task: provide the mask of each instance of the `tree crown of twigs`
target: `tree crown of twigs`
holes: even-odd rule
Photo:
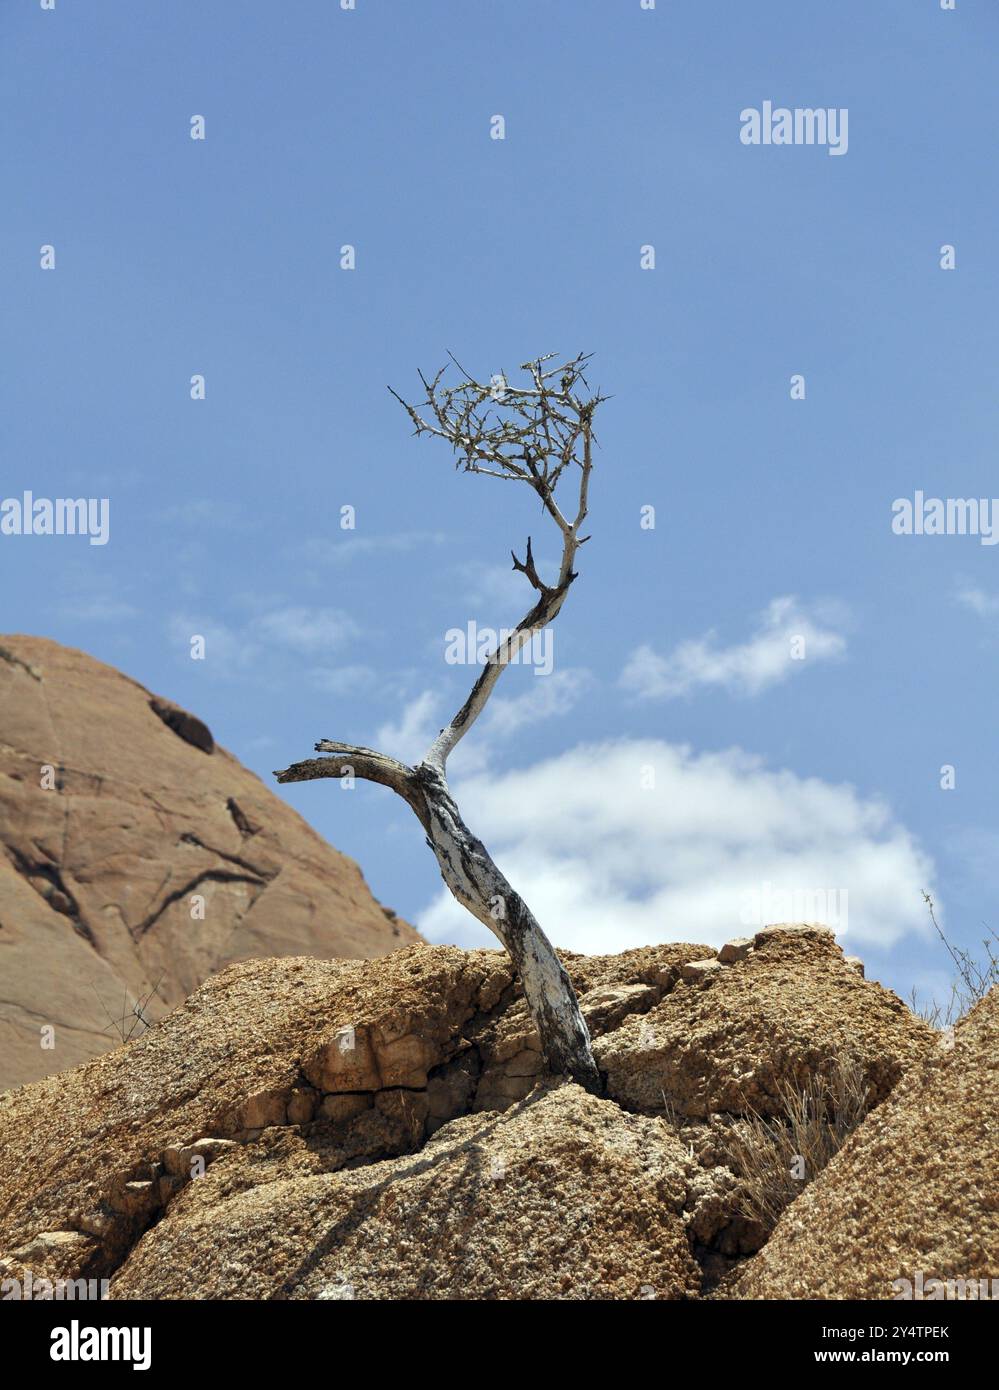
[[[565,536],[585,518],[591,443],[596,443],[591,424],[595,408],[608,398],[599,391],[591,397],[585,371],[592,354],[581,354],[559,365],[556,354],[548,354],[519,366],[529,377],[530,385],[513,385],[504,371],[496,374],[489,383],[477,382],[450,353],[450,361],[463,376],[454,386],[443,383],[448,363],[430,380],[419,372],[426,398],[415,406],[388,387],[410,416],[416,436],[433,435],[448,442],[456,455],[456,469],[526,483],[534,490]],[[575,464],[581,470],[580,511],[570,523],[554,501],[555,488],[565,471]],[[514,562],[535,584],[531,559],[522,564]]]
[[[546,584],[538,573],[529,536],[523,561],[512,551],[513,569],[524,574],[540,597],[514,630],[504,636],[488,660],[467,701],[433,743],[423,762],[442,771],[448,754],[478,716],[502,668],[535,632],[554,620],[575,577],[573,565],[578,548],[590,538],[579,533],[586,515],[592,460],[594,411],[606,397],[599,390],[592,396],[584,372],[592,354],[581,353],[560,364],[554,353],[521,364],[520,370],[528,375],[530,385],[511,384],[504,371],[493,376],[488,384],[477,381],[449,354],[462,378],[454,385],[444,385],[445,364],[431,381],[419,372],[426,399],[414,406],[389,387],[411,418],[416,436],[429,435],[445,440],[456,454],[456,468],[529,485],[562,533],[562,556],[555,584]],[[570,521],[555,500],[555,489],[566,471],[572,469],[578,480],[578,505]]]

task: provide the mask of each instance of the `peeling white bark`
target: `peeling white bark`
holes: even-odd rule
[[[442,773],[425,761],[414,770],[429,813],[428,842],[438,860],[443,880],[456,899],[495,935],[509,952],[522,983],[528,1007],[538,1029],[547,1064],[553,1073],[570,1075],[589,1089],[600,1090],[600,1079],[591,1051],[589,1034],[567,972],[533,914],[462,819]]]

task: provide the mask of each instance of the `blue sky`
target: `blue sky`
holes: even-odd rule
[[[460,702],[475,672],[443,662],[448,627],[514,621],[529,604],[505,557],[532,532],[539,561],[557,558],[527,495],[453,470],[445,446],[415,439],[385,384],[409,391],[451,351],[483,377],[544,352],[595,352],[593,380],[608,391],[581,575],[555,628],[556,673],[505,672],[499,710],[469,736],[453,774],[468,814],[560,945],[611,950],[646,940],[721,940],[740,931],[740,896],[756,884],[849,891],[848,943],[893,987],[944,992],[948,961],[927,932],[919,889],[932,887],[953,937],[971,946],[996,916],[995,692],[999,630],[998,550],[969,535],[894,536],[890,504],[899,496],[994,497],[999,361],[996,267],[999,15],[985,0],[887,0],[823,6],[577,0],[401,3],[134,3],[9,0],[0,10],[4,142],[0,256],[4,326],[2,497],[109,497],[112,539],[0,535],[5,627],[77,645],[198,712],[224,744],[265,777],[329,736],[410,753]],[[376,893],[438,939],[481,939],[441,898],[438,871],[408,810],[380,788],[314,784],[281,792],[364,870]],[[849,150],[742,144],[739,112],[764,103],[849,111]],[[804,661],[781,655],[793,635],[806,636]],[[206,660],[189,659],[192,634],[207,636]],[[356,508],[356,530],[340,530],[341,506]],[[356,270],[340,269],[342,245],[356,247]],[[955,246],[956,270],[940,269],[942,245]],[[193,374],[205,375],[206,399],[190,399]],[[805,400],[791,400],[791,375],[805,376]],[[41,246],[55,246],[55,270],[40,269]],[[652,793],[635,779],[646,765],[657,769]],[[206,139],[190,139],[191,116],[204,116]]]

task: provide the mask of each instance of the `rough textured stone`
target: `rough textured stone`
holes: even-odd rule
[[[40,1233],[24,1246],[13,1253],[15,1258],[24,1263],[41,1261],[49,1263],[53,1261],[60,1263],[62,1257],[76,1258],[80,1252],[88,1250],[92,1242],[90,1237],[79,1231],[55,1231]]]
[[[301,1140],[285,1142],[264,1155],[247,1152],[226,1169],[218,1164],[184,1194],[132,1253],[110,1284],[112,1298],[433,1299],[594,1299],[683,1298],[697,1293],[700,1275],[690,1251],[684,1218],[689,1162],[675,1138],[657,1121],[628,1114],[570,1084],[540,1089],[502,1116],[465,1116],[444,1128],[414,1157],[374,1163],[356,1171],[323,1172]]]
[[[697,984],[708,980],[723,968],[719,960],[712,957],[689,962],[683,966],[682,978],[686,983]]]
[[[825,1170],[784,1213],[766,1247],[749,1262],[728,1293],[728,1297],[780,1299],[892,1299],[905,1290],[892,1287],[894,1280],[924,1278],[924,1297],[935,1291],[925,1280],[999,1279],[999,989],[995,988],[950,1035],[944,1035],[919,1065],[912,1068],[885,1102],[871,1113]]]
[[[322,1117],[334,1122],[340,1122],[352,1119],[363,1112],[373,1107],[374,1099],[372,1094],[331,1094],[323,1097],[318,1111]]]
[[[63,1228],[88,1233],[77,1274],[102,1275],[117,1267],[150,1224],[189,1199],[196,1154],[212,1162],[196,1186],[250,1154],[273,1153],[295,1136],[325,1172],[410,1152],[469,1112],[529,1105],[541,1072],[541,1057],[530,1027],[506,953],[418,945],[378,961],[320,961],[306,958],[242,962],[207,980],[183,1005],[135,1041],[72,1072],[0,1097],[0,1253],[21,1248],[39,1233]],[[684,961],[705,951],[697,946],[656,948],[615,957],[566,960],[590,1000],[593,1023],[619,1022],[627,1008],[644,1009],[675,985]],[[365,1057],[367,1088],[346,1091],[338,1059],[347,1040]],[[492,1119],[484,1112],[480,1121],[487,1136]]]
[[[810,936],[818,934],[835,938],[835,933],[833,928],[820,923],[778,923],[766,925],[757,932],[753,939],[754,946],[763,943],[775,937],[780,937],[795,933],[802,933]]]
[[[115,1023],[125,1011],[125,1032],[145,1026],[130,1012],[136,1001],[150,995],[143,1014],[154,1022],[212,973],[239,959],[288,955],[371,958],[420,939],[411,927],[379,907],[355,864],[325,843],[292,808],[215,742],[199,719],[81,652],[38,638],[0,637],[0,946],[4,982],[0,1007],[0,1091],[76,1065],[120,1043]],[[191,916],[192,896],[204,898],[204,920]],[[54,1029],[49,1048],[40,1030],[48,1024]]]
[[[737,937],[725,943],[719,951],[718,959],[724,964],[731,964],[745,959],[753,948],[753,938]]]
[[[757,934],[755,950],[744,960],[715,969],[707,983],[681,983],[644,1017],[628,1019],[621,1028],[594,1043],[598,1066],[608,1074],[608,1093],[630,1108],[653,1113],[671,1112],[701,1119],[715,1112],[775,1114],[782,1110],[781,1086],[802,1086],[812,1074],[828,1069],[843,1053],[852,1053],[862,1064],[873,1104],[885,1096],[906,1067],[932,1047],[934,1033],[895,996],[847,966],[833,936],[822,928],[767,929]]]
[[[568,952],[559,952],[579,997],[581,1010],[594,1039],[610,1031],[631,1015],[644,1014],[677,984],[688,962],[704,955],[708,947],[671,944],[653,947],[645,947],[613,955],[587,957]],[[473,1024],[465,1033],[474,1041],[484,1069],[475,1096],[475,1110],[504,1109],[527,1095],[532,1088],[530,1053],[540,1054],[540,1040],[522,998],[514,998],[508,1007]]]
[[[671,943],[641,947],[615,954],[586,956],[570,952],[559,952],[577,992],[582,998],[593,990],[642,984],[652,986],[660,997],[671,990],[680,979],[683,966],[689,961],[712,955],[711,949],[707,946],[688,943]]]
[[[744,1094],[748,1068],[759,1094],[809,1075],[841,1040],[859,1035],[875,1088],[937,1047],[935,1035],[886,992],[860,978],[825,932],[788,932],[769,936],[746,960],[719,968],[706,984],[682,981],[683,966],[706,957],[705,946],[663,946],[613,957],[565,957],[594,1029],[598,1057],[606,1050],[612,1095],[601,1100],[541,1073],[541,1057],[505,953],[418,945],[374,961],[244,961],[211,978],[144,1036],[71,1072],[0,1096],[0,1267],[43,1277],[110,1277],[117,1298],[685,1298],[711,1286],[766,1238],[741,1215],[742,1181],[727,1159],[726,1129],[746,1124],[722,1110],[684,1121],[631,1112],[612,1093],[644,1073],[672,1088],[650,1109],[704,1108]],[[370,1087],[345,1091],[337,1054],[347,1041],[364,1052]]]
[[[428,1133],[433,1133],[445,1123],[470,1109],[478,1085],[481,1072],[481,1063],[477,1051],[467,1051],[442,1067],[429,1078],[427,1087],[428,1107]]]
[[[292,1125],[301,1125],[310,1122],[314,1117],[319,1097],[317,1092],[311,1087],[294,1088],[289,1095],[287,1106],[287,1122]]]
[[[304,1074],[341,1031],[356,1019],[358,1033],[382,1040],[424,1029],[426,1045],[441,1066],[467,1044],[460,1035],[463,1025],[477,1016],[482,999],[495,1000],[499,981],[511,982],[511,969],[505,953],[420,945],[399,951],[381,961],[324,961],[302,958],[242,962],[207,980],[187,1001],[140,1038],[73,1071],[0,1096],[0,1253],[18,1248],[44,1230],[83,1230],[97,1237],[88,1249],[98,1273],[113,1265],[152,1213],[139,1210],[134,1182],[154,1183],[142,1192],[159,1206],[173,1200],[190,1178],[191,1158],[214,1147],[213,1164],[230,1162],[229,1146],[205,1142],[229,1139],[250,1142],[276,1128],[302,1124],[288,1113],[303,1090],[318,1100],[318,1090],[305,1085]],[[322,1124],[340,1123],[328,1145],[337,1162],[404,1151],[423,1139],[427,1100],[399,1090],[363,1096],[326,1096],[320,1106]]]
[[[502,952],[464,952],[455,948],[417,948],[395,956],[394,962],[405,961],[405,967],[366,974],[342,986],[321,1041],[307,1051],[302,1060],[303,1073],[311,1084],[324,1093],[374,1091],[391,1087],[426,1088],[430,1070],[445,1063],[459,1048],[459,1029],[483,1013],[482,1007],[512,985],[513,973],[508,957]]]

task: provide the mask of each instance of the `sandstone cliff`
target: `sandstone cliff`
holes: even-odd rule
[[[139,1031],[143,1025],[128,1012],[139,999],[150,1022],[181,1001],[211,973],[245,958],[308,954],[319,957],[375,957],[420,938],[373,899],[356,864],[323,841],[299,815],[219,745],[202,721],[85,654],[36,637],[0,637],[0,1090],[75,1066],[117,1042],[108,1014]]]

